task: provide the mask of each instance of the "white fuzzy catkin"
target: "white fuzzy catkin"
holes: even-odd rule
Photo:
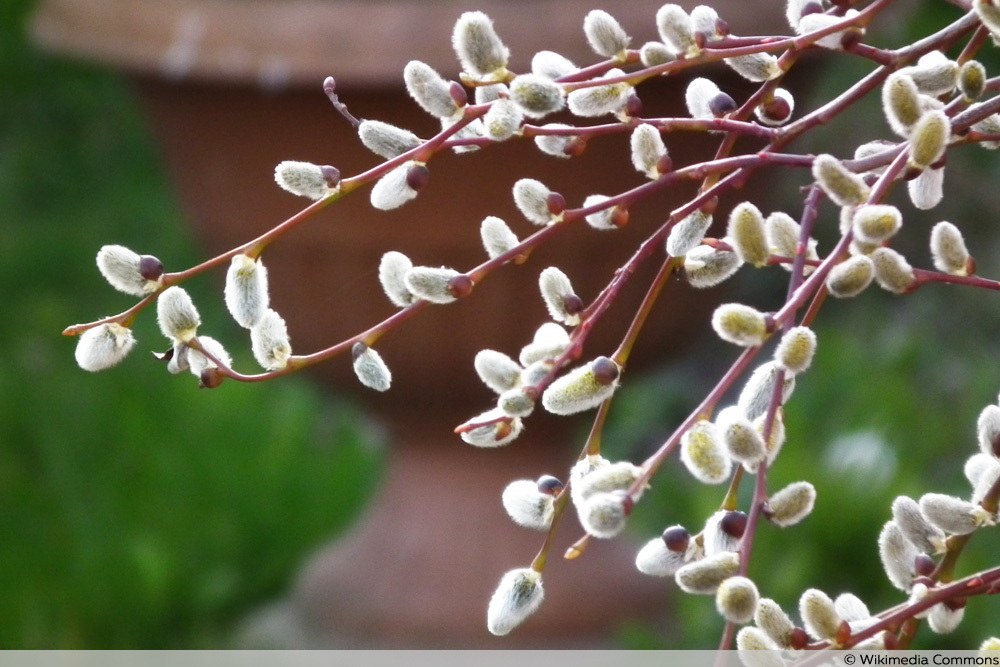
[[[646,67],[653,67],[665,64],[676,60],[676,54],[664,43],[657,41],[650,41],[643,44],[639,49],[640,61]]]
[[[760,629],[752,626],[748,626],[740,629],[736,636],[736,645],[740,662],[747,667],[783,667],[785,663],[778,644]]]
[[[707,557],[724,552],[736,552],[739,547],[745,528],[736,524],[738,528],[733,528],[730,523],[733,515],[741,515],[745,521],[746,515],[736,510],[717,510],[706,520],[701,533],[704,553]]]
[[[808,369],[812,362],[816,347],[816,336],[812,330],[804,326],[797,326],[790,329],[784,334],[775,351],[775,358],[779,365],[791,373],[799,374]]]
[[[768,518],[771,522],[780,527],[787,527],[798,523],[810,514],[814,506],[816,497],[816,490],[811,483],[804,481],[792,483],[771,496],[768,501],[769,511]]]
[[[515,205],[528,220],[537,225],[547,225],[553,222],[553,217],[549,210],[548,197],[553,193],[544,184],[537,180],[528,178],[522,178],[515,182],[512,191]]]
[[[267,370],[279,370],[285,367],[292,352],[286,324],[283,318],[272,309],[268,309],[257,323],[250,330],[253,355],[260,365]]]
[[[822,13],[813,13],[802,16],[795,27],[798,34],[803,35],[826,28],[847,18],[852,18],[858,15],[858,11],[850,8],[843,17]],[[849,28],[823,37],[816,41],[815,45],[824,48],[838,50],[842,48],[845,39],[849,33],[863,34],[865,30],[856,28]]]
[[[548,50],[543,50],[534,54],[531,63],[531,72],[546,79],[553,80],[561,78],[577,72],[579,68],[570,60],[561,54]]]
[[[581,117],[597,117],[609,114],[615,114],[623,110],[628,99],[634,88],[628,83],[621,82],[576,89],[569,93],[566,100],[569,110],[574,114]],[[601,78],[609,78],[623,76],[624,72],[619,69],[611,69]]]
[[[522,348],[518,359],[522,366],[527,367],[537,362],[554,360],[564,353],[570,344],[569,333],[561,326],[553,322],[547,322],[538,327],[533,337],[532,342]]]
[[[783,72],[778,63],[777,57],[768,53],[756,53],[724,59],[724,63],[748,81],[755,82],[763,82],[780,76]]]
[[[879,553],[882,564],[890,583],[901,591],[909,592],[912,587],[915,574],[915,560],[920,553],[916,546],[905,536],[898,524],[894,521],[888,521],[881,530],[878,539],[878,545]]]
[[[481,380],[495,393],[500,394],[517,386],[522,370],[521,366],[507,355],[495,350],[486,349],[478,352],[474,359],[474,367]]]
[[[779,127],[787,123],[794,114],[795,106],[795,99],[791,92],[783,88],[775,88],[772,94],[773,98],[770,102],[757,105],[754,110],[755,115],[760,122],[771,127]]]
[[[516,76],[510,84],[510,99],[519,106],[525,116],[532,118],[541,118],[562,109],[566,103],[566,95],[561,85],[542,75],[533,73]]]
[[[569,415],[595,408],[613,395],[618,386],[621,368],[608,357],[599,357],[588,364],[575,368],[554,381],[547,387],[542,396],[543,407],[550,413],[558,415]]]
[[[944,155],[950,136],[950,119],[942,110],[934,110],[924,113],[913,128],[910,137],[910,148],[909,153],[910,163],[921,168],[928,168],[939,160]]]
[[[688,111],[692,118],[699,119],[711,119],[715,117],[710,104],[721,92],[717,84],[708,78],[699,77],[692,80],[685,90],[685,100]]]
[[[944,167],[926,169],[915,178],[907,181],[907,190],[911,201],[915,208],[922,210],[929,210],[937,206],[943,200]]]
[[[441,304],[451,303],[457,299],[451,288],[452,281],[463,274],[453,269],[446,267],[437,267],[415,266],[407,271],[404,276],[404,281],[408,290],[416,297],[432,303]]]
[[[480,77],[486,77],[505,72],[510,52],[496,33],[491,19],[481,11],[464,12],[456,22],[452,35],[452,45],[465,72]]]
[[[766,633],[768,637],[776,643],[775,649],[790,646],[791,634],[795,629],[795,625],[791,619],[774,600],[767,598],[761,598],[758,604],[754,619],[755,624]]]
[[[965,608],[964,606],[953,609],[946,603],[939,603],[931,608],[930,612],[927,617],[928,625],[932,631],[938,634],[948,634],[954,631],[964,618]]]
[[[406,273],[414,267],[411,261],[406,255],[397,251],[389,251],[382,256],[379,266],[379,280],[384,292],[391,302],[398,307],[403,308],[413,304],[417,299],[405,284]]]
[[[191,373],[199,378],[203,378],[205,372],[218,368],[217,364],[211,360],[201,352],[193,348],[189,348],[187,359]],[[215,339],[207,336],[198,336],[198,342],[205,351],[216,359],[227,368],[231,368],[232,364],[231,357],[222,344]]]
[[[420,145],[421,141],[417,135],[410,131],[378,120],[362,120],[358,128],[359,137],[363,145],[374,153],[386,159],[392,159]]]
[[[965,244],[962,232],[953,224],[942,220],[932,228],[930,236],[930,250],[934,266],[940,271],[954,275],[964,276],[969,274],[969,264],[970,256]]]
[[[716,427],[713,423],[706,420],[701,420],[693,425],[681,438],[680,458],[684,465],[693,476],[700,481],[707,484],[720,484],[728,479],[732,466],[732,462],[719,439]]]
[[[996,405],[988,405],[981,412],[977,420],[977,438],[980,449],[985,454],[995,457],[1000,457],[1000,406]]]
[[[267,270],[261,260],[239,253],[232,258],[226,277],[224,289],[224,300],[227,308],[234,319],[240,326],[249,329],[257,323],[269,306]]]
[[[800,615],[806,630],[813,638],[821,640],[832,640],[836,637],[837,628],[842,620],[837,613],[833,601],[823,592],[817,589],[806,589],[800,598],[799,605]]]
[[[814,177],[820,186],[830,199],[839,206],[859,206],[867,200],[870,190],[861,176],[850,171],[834,156],[827,154],[821,154],[814,159],[812,171]]]
[[[377,351],[361,342],[357,342],[352,349],[353,369],[359,381],[366,387],[382,392],[387,391],[391,385],[392,376],[388,367]]]
[[[627,522],[630,501],[626,492],[622,491],[613,491],[593,494],[578,506],[578,516],[585,531],[589,534],[600,539],[609,539],[618,535],[624,528]]]
[[[739,624],[745,624],[753,620],[759,601],[759,592],[753,581],[748,578],[740,576],[734,576],[725,580],[720,584],[716,593],[716,607],[721,616],[729,622]]]
[[[654,179],[660,175],[658,168],[661,159],[667,155],[667,149],[659,131],[654,125],[644,123],[637,126],[630,136],[631,161],[635,169],[649,178]]]
[[[674,576],[678,569],[694,557],[697,546],[694,540],[690,540],[686,549],[679,551],[670,550],[662,536],[650,540],[641,548],[636,557],[636,568],[644,574],[661,577]],[[673,528],[682,528],[680,525]]]
[[[875,279],[883,289],[899,294],[904,293],[912,287],[916,279],[912,268],[903,256],[891,248],[881,247],[872,253],[871,258],[874,265]]]
[[[673,257],[683,257],[700,245],[713,221],[712,215],[700,210],[696,210],[676,223],[671,229],[666,241],[666,248],[667,254]]]
[[[507,415],[513,417],[527,417],[533,412],[535,405],[535,399],[526,391],[524,387],[516,387],[504,392],[498,397],[497,406]]]
[[[952,92],[958,83],[959,69],[958,63],[949,59],[940,51],[931,51],[920,57],[915,65],[903,68],[898,71],[910,77],[916,85],[920,93],[933,97],[938,97]]]
[[[455,115],[458,108],[450,92],[450,84],[444,79],[430,66],[420,61],[412,60],[404,68],[404,81],[407,92],[426,112],[433,116],[444,119],[450,118]]]
[[[661,6],[656,15],[656,26],[662,41],[666,44],[676,53],[680,55],[693,55],[697,50],[693,20],[680,5],[670,3]]]
[[[684,263],[685,277],[691,286],[697,288],[708,288],[719,284],[733,275],[742,266],[742,262],[734,252],[712,248],[708,246],[699,246],[685,253]]]
[[[857,208],[852,216],[852,226],[855,237],[861,242],[875,245],[883,243],[896,234],[902,225],[902,215],[896,206],[879,204],[876,205],[864,205]]]
[[[600,210],[589,214],[585,216],[588,225],[595,229],[602,230],[611,230],[619,228],[615,221],[615,214],[618,207],[610,206]],[[583,203],[583,208],[587,208],[601,204],[609,200],[610,197],[600,194],[594,194],[586,197]]]
[[[767,455],[764,440],[751,421],[746,418],[738,406],[729,406],[718,413],[716,420],[716,429],[729,456],[742,464],[751,472],[755,471],[759,463]]]
[[[959,70],[957,82],[958,87],[966,101],[972,101],[977,99],[982,95],[985,90],[987,76],[985,68],[981,63],[975,60],[969,60],[962,64]]]
[[[548,312],[552,319],[570,326],[574,326],[580,323],[579,313],[574,312],[568,312],[566,306],[568,299],[578,299],[574,291],[570,280],[566,274],[556,267],[548,267],[539,274],[539,289]]]
[[[471,445],[483,448],[491,448],[503,446],[512,442],[519,436],[523,429],[523,421],[519,418],[511,417],[498,408],[494,408],[474,417],[458,427],[461,439]]]
[[[157,319],[159,327],[165,337],[182,342],[187,342],[196,335],[197,329],[201,323],[200,316],[189,295],[182,287],[172,286],[162,292],[157,299]]]
[[[410,168],[420,163],[410,161],[396,167],[381,177],[372,188],[370,195],[370,202],[374,208],[385,211],[392,210],[399,207],[417,197],[417,191],[408,183]]]
[[[275,168],[274,177],[277,184],[283,189],[293,194],[306,197],[315,200],[323,199],[336,191],[330,184],[321,166],[312,163],[299,161],[282,161]]]
[[[756,368],[744,386],[738,397],[737,404],[747,418],[752,421],[766,414],[774,393],[775,383],[779,374],[782,370],[776,361],[769,361]],[[796,383],[794,377],[784,373],[784,380],[779,405],[783,405],[789,399]]]
[[[576,137],[572,135],[551,135],[539,135],[534,138],[534,142],[538,149],[544,153],[551,156],[563,159],[567,159],[571,156],[567,151],[575,141]],[[570,129],[572,126],[566,124],[556,123],[550,123],[542,126],[543,129]]]
[[[499,636],[506,635],[537,610],[543,601],[544,595],[541,573],[531,568],[518,568],[504,574],[488,605],[487,616],[487,628],[493,634]]]
[[[141,267],[143,257],[126,247],[118,245],[105,245],[99,251],[96,257],[96,263],[100,272],[110,285],[121,292],[135,296],[145,296],[157,290],[163,284],[159,276],[152,280],[143,277]],[[159,272],[162,277],[162,267]]]
[[[744,347],[751,347],[761,345],[767,337],[767,320],[766,315],[749,306],[736,303],[718,305],[713,314],[711,324],[717,335],[725,341]]]
[[[994,525],[996,521],[994,516],[977,504],[950,495],[935,493],[928,493],[921,497],[919,503],[921,511],[930,523],[947,533],[958,535],[963,535],[971,533],[983,526]]]
[[[735,552],[721,552],[687,564],[676,571],[675,580],[678,586],[686,592],[691,594],[712,595],[716,593],[720,584],[727,579],[737,574],[739,565],[739,555]]]
[[[888,77],[882,87],[882,107],[891,129],[897,134],[904,137],[908,137],[913,127],[921,117],[923,110],[920,100],[920,95],[916,85],[912,78],[903,73],[897,72]]]
[[[873,261],[867,255],[855,255],[834,266],[828,275],[825,284],[830,294],[838,298],[850,298],[858,295],[870,285],[875,276],[875,269]]]
[[[641,477],[644,472],[642,468],[628,461],[619,461],[603,465],[591,471],[576,482],[572,488],[574,503],[579,503],[588,499],[593,495],[600,493],[607,493],[615,491],[626,491]]]
[[[499,99],[494,101],[489,109],[482,119],[485,136],[497,141],[504,141],[514,136],[519,130],[524,117],[521,107],[510,99]]]
[[[75,359],[80,368],[91,372],[95,372],[111,368],[123,360],[133,348],[136,342],[130,329],[119,324],[112,322],[99,325],[83,332],[79,337],[75,351]]]
[[[515,248],[521,242],[501,217],[487,216],[481,224],[480,229],[481,240],[488,256],[493,259]]]
[[[743,262],[751,264],[759,268],[766,264],[770,254],[765,231],[764,217],[756,206],[749,202],[742,202],[733,209],[729,217],[727,231],[727,237],[732,240],[732,246],[737,255]]]
[[[901,532],[916,548],[925,553],[930,554],[944,553],[946,548],[945,541],[946,535],[940,529],[928,522],[922,512],[918,503],[912,498],[905,496],[899,496],[894,500],[892,507],[893,521],[898,525]]]
[[[613,58],[620,57],[627,48],[631,39],[624,30],[616,19],[608,13],[602,10],[592,10],[584,17],[583,30],[589,46],[596,53],[606,58]]]
[[[523,479],[513,481],[505,487],[501,497],[504,509],[513,521],[523,527],[534,530],[548,530],[551,524],[554,513],[554,495],[540,492],[536,481]]]

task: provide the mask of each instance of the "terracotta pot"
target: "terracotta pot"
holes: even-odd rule
[[[541,611],[509,638],[495,639],[485,632],[485,603],[504,570],[529,563],[542,537],[513,527],[499,504],[500,490],[513,478],[564,473],[581,443],[573,439],[574,428],[541,415],[531,417],[524,437],[499,451],[474,451],[450,432],[455,423],[489,407],[494,398],[475,376],[471,362],[478,349],[493,348],[515,354],[546,316],[537,291],[537,272],[551,264],[565,269],[583,298],[592,297],[680,198],[676,195],[645,202],[624,230],[600,234],[582,225],[533,255],[523,267],[508,267],[478,286],[470,300],[430,310],[380,342],[379,349],[394,372],[394,387],[386,396],[366,394],[365,403],[389,425],[394,443],[382,489],[366,516],[351,532],[312,557],[280,611],[272,643],[349,646],[493,647],[594,645],[607,641],[617,624],[628,618],[663,618],[664,587],[634,572],[634,546],[625,541],[598,544],[579,562],[553,562],[545,577],[547,600]],[[358,117],[381,119],[429,136],[437,126],[401,93],[401,68],[410,57],[425,60],[450,77],[458,72],[449,44],[450,27],[462,9],[481,8],[491,15],[522,69],[533,52],[548,47],[583,63],[591,60],[579,27],[589,5],[563,0],[528,2],[249,2],[176,0],[45,0],[34,26],[41,43],[61,52],[107,61],[133,73],[183,203],[208,254],[230,249],[297,211],[304,203],[273,186],[273,165],[286,158],[331,164],[350,175],[377,163],[326,101],[319,84],[327,73],[337,77],[342,98]],[[296,353],[308,352],[347,337],[394,312],[378,287],[375,268],[383,252],[400,249],[418,263],[469,268],[482,260],[478,224],[488,213],[503,216],[521,236],[533,230],[513,208],[509,187],[519,176],[537,177],[577,206],[590,193],[616,193],[641,181],[629,163],[623,136],[595,141],[583,158],[566,162],[543,156],[528,142],[514,142],[464,156],[442,155],[431,162],[431,183],[414,202],[388,214],[372,210],[364,192],[348,197],[266,252],[274,307],[287,319]],[[680,288],[656,312],[638,349],[639,356],[666,360],[685,343],[711,303]],[[597,330],[585,357],[613,351],[656,266],[649,266]],[[615,10],[640,43],[655,36],[653,18],[660,0],[643,0]],[[647,87],[642,95],[648,114],[682,114],[683,88],[671,83]],[[332,388],[355,391],[348,358],[327,364],[317,374]],[[711,145],[688,138],[668,139],[672,153],[683,156]],[[565,543],[580,535],[574,518],[560,530]]]

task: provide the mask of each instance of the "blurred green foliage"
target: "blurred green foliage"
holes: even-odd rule
[[[308,552],[332,536],[354,516],[377,480],[381,456],[347,406],[301,381],[249,386],[227,383],[216,391],[198,390],[192,376],[169,377],[147,351],[166,346],[150,316],[139,318],[137,350],[118,369],[95,376],[77,369],[73,360],[74,340],[59,335],[66,325],[127,308],[131,299],[108,288],[92,261],[102,243],[119,243],[158,255],[168,267],[187,266],[198,258],[128,88],[115,76],[42,56],[30,47],[24,35],[30,0],[8,0],[0,4],[0,233],[3,249],[0,276],[5,302],[0,327],[4,350],[0,357],[0,648],[192,648],[224,645],[231,626],[256,606],[281,593]],[[223,339],[236,340],[244,334],[220,321],[210,323]],[[195,283],[192,293],[207,300],[214,285]]]

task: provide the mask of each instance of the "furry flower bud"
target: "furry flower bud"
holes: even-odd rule
[[[455,24],[452,36],[452,45],[465,72],[480,77],[487,77],[505,72],[510,52],[497,35],[490,18],[484,13],[479,11],[464,12]]]
[[[995,524],[995,518],[989,512],[978,505],[946,494],[929,493],[923,495],[919,502],[921,511],[930,523],[947,533],[958,535],[968,534],[983,526]]]
[[[872,253],[871,258],[874,265],[875,279],[883,289],[899,294],[904,293],[912,287],[916,279],[912,268],[902,255],[890,248],[882,247]]]
[[[666,44],[656,41],[650,41],[643,44],[639,49],[640,61],[646,67],[653,67],[672,62],[677,58],[676,53],[669,48]]]
[[[754,110],[755,115],[760,122],[771,127],[780,127],[789,121],[795,111],[795,101],[791,92],[783,88],[774,88],[771,99],[762,101]]]
[[[940,271],[954,275],[963,276],[971,274],[971,258],[966,247],[961,231],[950,222],[943,221],[938,223],[932,228],[930,236],[930,249],[934,266]]]
[[[489,257],[493,259],[515,248],[520,242],[515,234],[501,218],[494,216],[487,216],[480,225],[480,234],[483,245]]]
[[[979,62],[975,60],[968,60],[960,67],[958,78],[958,86],[964,97],[968,101],[972,101],[978,99],[984,92],[987,77],[985,67]]]
[[[711,80],[703,77],[692,79],[685,91],[685,103],[691,117],[697,119],[712,119],[723,115],[736,108],[735,104],[730,97],[727,103],[722,98],[728,96],[720,90],[718,86]]]
[[[675,53],[683,55],[694,55],[698,50],[696,41],[693,21],[680,5],[674,4],[664,4],[656,13],[656,24],[661,40],[671,48]]]
[[[273,371],[285,368],[292,353],[287,327],[283,318],[272,309],[267,309],[257,323],[250,329],[251,335],[252,351],[256,360],[264,369]]]
[[[507,415],[513,417],[527,417],[533,412],[535,405],[535,397],[523,387],[516,387],[502,393],[498,398],[497,405]]]
[[[339,181],[339,173],[334,167],[322,166],[307,162],[295,161],[283,161],[276,166],[274,175],[276,183],[283,189],[293,194],[306,197],[315,200],[320,200],[336,192]]]
[[[554,513],[554,495],[540,491],[537,482],[523,479],[514,481],[507,485],[502,494],[502,504],[507,513],[514,522],[523,527],[534,530],[548,530],[551,524]]]
[[[518,568],[504,574],[488,605],[487,616],[487,628],[493,635],[504,636],[519,625],[539,608],[544,598],[541,573],[531,568]]]
[[[395,251],[389,251],[382,256],[379,267],[379,280],[384,292],[392,303],[398,307],[403,308],[413,304],[417,299],[405,284],[405,276],[413,267],[412,263],[408,257],[402,253]]]
[[[780,404],[784,404],[790,398],[795,385],[795,377],[782,372],[781,368],[776,361],[770,361],[759,366],[751,375],[744,386],[738,398],[737,404],[747,418],[753,421],[766,414],[775,390],[775,385],[779,374],[783,374],[784,378]]]
[[[555,80],[572,74],[580,70],[572,61],[559,53],[548,50],[538,51],[532,58],[531,65],[531,73],[550,80]]]
[[[624,528],[632,506],[632,500],[625,490],[593,494],[578,507],[578,513],[581,524],[587,533],[595,537],[603,539],[609,539],[618,535]]]
[[[785,663],[780,651],[781,647],[765,633],[757,627],[748,626],[741,629],[736,636],[736,644],[740,661],[747,667],[782,667]]]
[[[639,571],[647,575],[663,577],[675,575],[678,569],[695,557],[697,549],[696,541],[691,540],[688,531],[678,525],[666,529],[662,535],[649,541],[641,548],[636,557],[636,566]]]
[[[883,527],[878,538],[879,555],[884,569],[890,582],[897,588],[908,593],[912,587],[915,574],[915,561],[920,552],[912,542],[908,540],[897,523],[889,520]]]
[[[781,367],[794,374],[802,373],[810,366],[815,352],[816,344],[816,335],[809,327],[797,326],[788,330],[782,338],[775,352],[775,358]]]
[[[597,54],[606,58],[621,58],[631,39],[614,17],[602,10],[592,10],[584,17],[583,30],[590,48]]]
[[[988,657],[984,652],[991,651],[1000,651],[1000,638],[996,637],[989,637],[983,641],[979,647],[979,652],[982,657]]]
[[[959,71],[959,66],[956,62],[949,59],[940,51],[931,51],[920,58],[915,65],[898,70],[909,76],[915,83],[920,93],[933,97],[938,97],[953,91],[957,83]]]
[[[875,268],[872,259],[865,255],[856,255],[836,265],[827,276],[826,287],[831,294],[838,298],[850,298],[858,295],[870,285],[875,276]]]
[[[928,522],[921,511],[919,504],[914,500],[906,496],[899,496],[894,500],[892,507],[893,521],[898,525],[901,532],[916,548],[925,553],[930,554],[944,553],[946,547],[945,542],[946,536],[940,529]]]
[[[585,475],[574,484],[573,491],[573,498],[575,503],[580,503],[599,493],[609,493],[615,491],[626,491],[643,475],[643,469],[639,466],[635,465],[628,461],[611,462],[600,466]]]
[[[979,447],[984,454],[995,457],[1000,457],[1000,406],[996,405],[988,405],[980,414],[977,420],[977,435]]]
[[[682,462],[691,474],[700,481],[707,484],[720,484],[728,479],[732,466],[732,462],[719,439],[715,425],[707,420],[701,420],[693,425],[682,437],[680,456]]]
[[[562,86],[548,78],[538,74],[523,74],[514,78],[510,85],[510,97],[520,108],[526,116],[533,118],[540,118],[559,111],[565,106],[566,96]]]
[[[116,365],[126,357],[133,348],[136,342],[130,329],[119,324],[113,322],[96,326],[83,332],[79,337],[75,351],[75,359],[77,363],[84,371],[96,372],[110,368]]]
[[[827,154],[816,156],[813,165],[812,172],[814,177],[830,199],[839,206],[857,206],[865,203],[869,195],[869,188],[861,176],[850,171],[834,156]]]
[[[385,211],[391,210],[399,207],[415,198],[419,189],[426,183],[429,173],[425,165],[416,161],[411,161],[398,166],[384,175],[376,182],[371,191],[370,198],[371,203],[374,208]]]
[[[683,257],[700,245],[713,221],[712,215],[699,209],[693,212],[675,224],[671,229],[666,241],[666,248],[667,254],[673,257]],[[737,266],[743,261],[737,259]]]
[[[548,197],[554,193],[538,180],[527,178],[522,178],[515,182],[513,189],[513,194],[515,205],[528,220],[537,225],[547,225],[555,221],[549,209]]]
[[[716,607],[721,616],[731,623],[742,624],[748,623],[753,619],[756,612],[759,600],[759,592],[753,581],[745,577],[735,576],[725,580],[720,584],[716,593]]]
[[[748,514],[738,510],[718,510],[707,519],[702,530],[702,537],[704,552],[707,557],[722,552],[737,552],[740,542],[745,532],[748,521]]]
[[[106,245],[99,250],[96,260],[99,271],[112,287],[124,293],[136,296],[145,296],[159,289],[162,284],[163,267],[159,260],[151,256],[141,256],[128,248],[118,245]]]
[[[922,210],[930,210],[939,204],[943,198],[944,167],[925,169],[917,178],[907,181],[907,188],[911,201],[915,208]]]
[[[187,292],[178,286],[171,286],[162,292],[157,300],[157,317],[159,328],[165,337],[183,342],[187,342],[196,335],[197,329],[201,322],[199,314]]]
[[[404,276],[404,281],[408,290],[416,297],[437,304],[446,304],[454,301],[462,295],[465,290],[457,289],[463,278],[467,280],[467,276],[453,269],[445,267],[434,268],[436,267],[416,266],[407,271]]]
[[[359,341],[352,347],[353,368],[358,380],[365,386],[380,392],[386,391],[390,388],[392,377],[389,369],[377,351]]]
[[[846,18],[852,18],[858,15],[858,10],[850,9],[842,17],[819,12],[803,15],[795,27],[797,34],[803,35],[823,29]],[[842,48],[846,42],[855,39],[859,36],[864,34],[864,29],[851,27],[825,36],[815,42],[816,46],[824,48],[838,50]]]
[[[477,352],[474,361],[474,367],[481,380],[495,393],[500,394],[517,386],[522,369],[518,363],[502,352],[487,349]]]
[[[791,634],[795,630],[795,626],[791,619],[773,599],[764,598],[759,601],[754,618],[755,624],[766,633],[768,637],[777,644],[774,648],[790,646]]]
[[[463,441],[476,447],[487,448],[499,447],[508,444],[517,438],[523,430],[523,423],[521,419],[507,415],[499,408],[493,408],[469,420],[455,429]]]
[[[729,218],[727,230],[727,237],[731,239],[733,248],[739,258],[744,262],[752,264],[759,268],[766,264],[770,254],[766,239],[764,218],[758,208],[749,202],[743,202],[734,208]]]
[[[618,385],[621,368],[614,361],[607,357],[599,357],[588,364],[572,370],[551,383],[542,395],[542,404],[549,413],[560,415],[570,415],[596,407],[613,395]]]
[[[622,112],[634,88],[626,82],[617,83],[580,88],[569,93],[567,97],[567,106],[572,113],[581,117],[596,117]],[[624,74],[620,69],[613,69],[605,74],[603,78],[608,78],[620,76]]]
[[[537,362],[553,360],[562,355],[568,347],[570,342],[569,335],[563,327],[553,322],[548,322],[541,325],[534,334],[532,342],[520,350],[519,361],[523,366],[528,367]]]
[[[991,0],[975,0],[973,3],[973,8],[982,24],[995,36],[1000,35],[1000,6],[998,6]]]
[[[226,276],[224,291],[224,300],[228,310],[238,324],[248,329],[258,322],[269,306],[267,270],[261,261],[239,253],[233,257]]]
[[[386,159],[392,159],[420,145],[421,141],[417,135],[409,131],[378,120],[362,120],[358,128],[359,137],[363,145],[374,153]]]
[[[771,496],[768,502],[769,511],[768,517],[771,522],[780,527],[787,527],[796,524],[810,514],[814,506],[816,495],[816,490],[810,482],[800,481],[789,485]]]
[[[800,598],[799,609],[806,631],[813,637],[820,640],[834,640],[837,634],[837,629],[842,620],[836,611],[833,601],[823,592],[817,589],[807,589]]]
[[[539,135],[534,138],[535,145],[545,154],[564,159],[569,158],[573,152],[575,147],[584,145],[578,137],[571,135],[553,135]],[[573,126],[557,123],[550,123],[541,127],[544,129],[569,129]]]
[[[911,164],[915,165],[921,168],[928,168],[943,157],[950,135],[950,121],[948,117],[943,111],[936,110],[924,113],[913,128],[910,138],[910,148],[909,155]]]
[[[693,594],[710,595],[715,594],[722,582],[737,574],[739,566],[739,557],[737,553],[728,551],[719,553],[685,565],[676,571],[675,580],[678,586],[687,593]]]
[[[712,319],[712,326],[715,331],[722,339],[737,345],[748,347],[761,345],[766,338],[768,331],[767,317],[762,313],[751,307],[741,304],[731,303],[721,305],[714,311]]]
[[[628,210],[615,206],[610,206],[589,214],[585,218],[589,226],[595,229],[602,230],[610,230],[617,229],[627,224],[628,218]],[[587,208],[601,204],[609,200],[609,196],[598,194],[594,194],[586,197],[583,203],[583,208]]]
[[[569,277],[554,266],[550,266],[538,276],[538,287],[542,294],[542,299],[545,303],[545,307],[549,312],[549,317],[556,321],[571,326],[575,326],[580,323],[580,312],[583,308],[583,303],[573,290],[573,284],[569,281]]]
[[[903,73],[897,72],[888,77],[882,87],[882,100],[883,110],[892,130],[900,136],[907,137],[923,113],[923,109],[918,88],[912,78]]]
[[[450,83],[444,79],[430,66],[420,61],[412,60],[404,68],[404,81],[408,94],[428,113],[433,116],[444,119],[453,117],[459,108],[452,95]]]
[[[638,172],[652,179],[657,178],[660,174],[658,167],[662,158],[668,154],[660,132],[652,125],[644,123],[637,126],[630,136],[631,159],[634,167]]]
[[[779,211],[771,214],[765,219],[765,232],[771,253],[784,257],[793,258],[798,252],[798,245],[801,234],[800,226],[787,214]],[[817,259],[816,246],[816,241],[810,238],[807,242],[806,259]],[[804,274],[809,275],[814,267],[804,266]],[[782,265],[790,270],[790,266]]]
[[[783,71],[778,64],[777,56],[767,53],[756,53],[724,59],[724,63],[748,81],[755,82],[767,81],[781,75]]]
[[[684,269],[686,279],[693,288],[708,288],[719,284],[733,275],[743,263],[735,253],[727,250],[720,250],[706,246],[699,246],[685,253]]]
[[[902,224],[902,217],[900,211],[895,206],[887,205],[864,205],[857,208],[852,219],[852,225],[855,237],[863,243],[880,244],[886,241],[897,233]]]
[[[496,141],[503,141],[512,137],[518,132],[524,117],[522,110],[515,102],[509,99],[499,99],[494,101],[482,120],[486,136]]]
[[[736,406],[731,406],[719,412],[715,423],[718,434],[727,452],[731,458],[741,463],[751,472],[755,471],[759,463],[766,455],[765,442],[750,420],[746,419],[741,410]]]
[[[964,603],[960,606],[953,608],[950,601],[937,604],[932,607],[927,617],[928,625],[932,631],[938,634],[948,634],[954,631],[964,618],[965,608]]]
[[[218,372],[217,364],[200,351],[191,347],[188,351],[187,359],[190,372],[199,379],[200,386],[204,388],[213,388],[218,386],[225,377]],[[214,358],[225,367],[231,368],[232,362],[230,355],[219,341],[207,336],[199,336],[197,340],[203,350]]]

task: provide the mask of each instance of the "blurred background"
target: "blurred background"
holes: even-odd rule
[[[324,390],[326,384],[295,377],[260,385],[225,384],[219,391],[200,391],[190,378],[169,377],[145,353],[163,345],[151,316],[138,319],[138,349],[118,369],[92,376],[73,364],[73,340],[58,335],[66,325],[127,308],[131,300],[107,287],[92,262],[99,246],[115,242],[159,256],[169,268],[188,266],[202,258],[131,84],[116,71],[41,53],[27,35],[33,0],[0,2],[0,234],[5,250],[0,285],[10,301],[0,327],[6,348],[0,362],[0,648],[209,648],[237,646],[246,619],[290,590],[310,556],[352,524],[378,489],[386,457],[386,437],[355,399]],[[817,485],[817,509],[806,522],[786,531],[763,525],[751,573],[765,593],[792,611],[803,588],[858,592],[874,611],[901,601],[881,572],[874,542],[895,495],[937,491],[968,495],[961,464],[975,449],[974,419],[1000,388],[996,351],[997,310],[993,295],[934,284],[903,300],[872,289],[859,299],[828,302],[820,318],[818,356],[786,410],[789,441],[771,476],[773,488],[804,478]],[[729,347],[706,340],[691,342],[684,357],[628,379],[605,439],[611,457],[642,458],[694,407],[735,354]],[[962,226],[983,276],[1000,276],[998,239],[989,237],[999,207],[982,189],[1000,175],[993,155],[967,147],[949,156],[945,208],[918,215],[898,196],[908,224],[898,246],[915,266],[931,266],[925,244],[931,223],[947,218]],[[671,600],[670,621],[636,619],[616,623],[609,642],[631,648],[715,646],[721,624],[710,600],[676,595],[673,583],[648,579],[648,589]],[[695,528],[719,503],[721,490],[696,484],[675,464],[660,473],[629,528],[638,543],[676,522]],[[940,638],[922,630],[917,647],[974,648],[984,636],[1000,634],[1000,603],[977,598],[956,634]],[[773,270],[757,281],[744,269],[725,296],[763,305],[781,297],[785,273]],[[840,152],[844,132],[859,142],[885,133],[880,111],[872,104],[870,128],[836,122],[804,150]],[[884,40],[890,45],[957,12],[942,2],[918,3]],[[964,574],[996,563],[996,531],[976,536],[959,570]],[[865,69],[844,58],[836,69],[818,70],[822,85],[842,89]],[[219,275],[189,285],[198,304],[216,298]],[[234,340],[243,335],[216,312],[212,330]],[[252,367],[248,352],[232,348],[238,367]],[[794,195],[797,185],[755,183]],[[820,249],[829,248],[833,236],[821,234]]]

